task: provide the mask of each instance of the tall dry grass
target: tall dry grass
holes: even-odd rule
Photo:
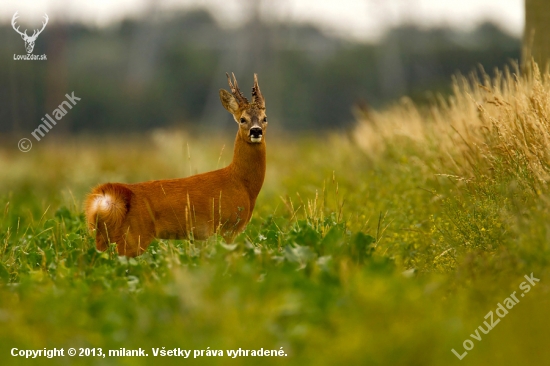
[[[430,107],[418,107],[407,98],[386,111],[372,113],[359,122],[353,136],[356,145],[373,159],[384,157],[383,161],[418,171],[430,180],[434,199],[442,205],[429,216],[429,230],[423,229],[424,240],[415,244],[416,252],[407,265],[426,270],[444,271],[453,270],[469,256],[487,255],[496,258],[514,250],[519,258],[533,260],[533,253],[541,253],[550,249],[545,238],[550,237],[550,229],[543,218],[550,217],[550,193],[548,189],[550,178],[550,75],[541,73],[537,64],[533,62],[527,70],[521,74],[517,65],[498,72],[492,77],[483,71],[466,77],[458,76],[453,79],[453,93],[449,98],[439,97]]]
[[[537,64],[533,62],[530,71],[520,76],[519,67],[508,68],[492,77],[483,71],[466,77],[458,75],[453,82],[453,95],[448,98],[439,97],[436,103],[427,108],[419,108],[406,98],[397,105],[384,112],[374,113],[360,121],[354,135],[356,144],[368,154],[379,154],[383,151],[397,147],[410,146],[423,157],[423,161],[435,171],[443,174],[454,175],[457,179],[468,180],[483,176],[506,176],[536,192],[546,187],[550,177],[550,105],[549,101],[550,75],[541,73]]]

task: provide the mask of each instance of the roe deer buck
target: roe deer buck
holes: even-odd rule
[[[223,107],[231,113],[239,126],[235,142],[233,160],[227,167],[217,170],[180,179],[158,180],[134,184],[108,183],[97,186],[88,196],[85,203],[85,211],[89,229],[94,232],[97,250],[105,250],[110,243],[116,243],[119,255],[134,256],[142,254],[154,238],[173,239],[193,238],[203,241],[218,231],[229,244],[245,227],[251,217],[254,206],[264,180],[266,165],[265,131],[268,125],[265,109],[265,102],[259,87],[256,74],[254,74],[254,85],[252,89],[252,104],[247,100],[240,90],[234,75],[232,83],[230,76],[226,73],[231,92],[221,89],[219,93]]]

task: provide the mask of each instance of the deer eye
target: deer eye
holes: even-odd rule
[[[243,117],[244,118],[240,118],[240,122],[242,123],[246,123],[246,119]]]
[[[263,122],[267,122],[267,117],[264,117],[263,120]]]

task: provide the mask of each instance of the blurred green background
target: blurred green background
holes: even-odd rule
[[[269,112],[274,128],[298,130],[341,129],[352,126],[354,109],[380,108],[405,95],[421,103],[431,102],[438,93],[450,94],[450,76],[460,73],[466,74],[480,67],[490,72],[520,58],[520,40],[489,21],[467,28],[452,28],[448,26],[427,27],[410,22],[389,27],[376,39],[356,39],[323,31],[320,25],[269,19],[270,4],[265,2],[240,2],[248,16],[240,23],[231,27],[219,22],[208,8],[166,10],[153,1],[144,17],[119,19],[101,27],[58,17],[51,13],[46,30],[37,39],[34,54],[47,54],[47,62],[14,62],[12,54],[24,54],[23,42],[7,22],[1,25],[0,74],[0,133],[19,134],[34,130],[45,113],[50,113],[64,98],[65,93],[72,91],[85,102],[70,112],[51,134],[74,133],[138,132],[160,127],[175,126],[186,128],[223,129],[225,112],[219,105],[218,89],[227,87],[225,72],[234,72],[244,91],[249,92],[254,72],[258,73],[262,89],[269,98]],[[19,24],[32,30],[40,25],[40,17],[34,24],[20,11]],[[36,9],[31,14],[42,15]]]

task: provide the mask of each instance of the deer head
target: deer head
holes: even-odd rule
[[[25,46],[27,53],[32,53],[35,43],[36,40],[39,34],[43,31],[45,27],[48,22],[48,17],[46,13],[44,17],[45,18],[45,22],[43,22],[43,26],[41,30],[34,30],[32,36],[28,36],[26,32],[27,30],[26,28],[24,32],[19,31],[19,27],[16,28],[16,20],[18,17],[18,12],[16,12],[12,18],[12,19],[11,23],[14,30],[19,34],[20,34],[25,43]]]
[[[235,120],[239,125],[239,135],[245,141],[252,144],[262,143],[264,134],[267,127],[267,118],[265,110],[265,101],[260,90],[256,74],[254,74],[254,85],[252,88],[252,103],[249,102],[240,90],[234,74],[232,74],[233,82],[230,77],[226,72],[231,93],[221,88],[219,92],[221,102],[225,109],[232,114]]]

